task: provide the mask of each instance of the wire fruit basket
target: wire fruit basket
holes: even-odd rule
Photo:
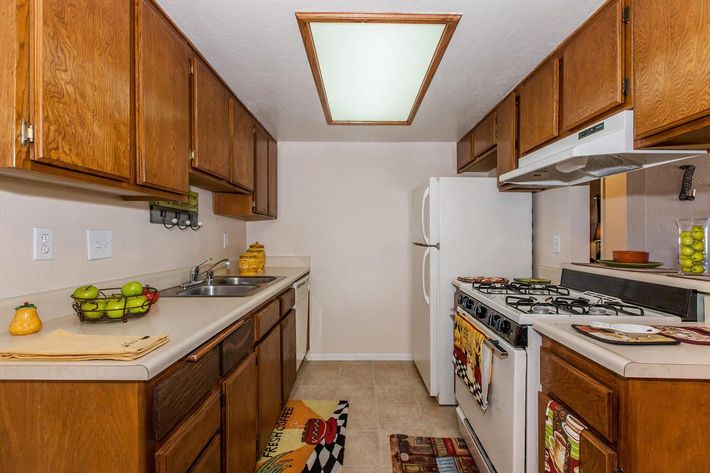
[[[99,296],[94,298],[81,298],[71,295],[74,302],[72,306],[81,322],[126,322],[130,319],[143,317],[150,312],[152,306],[157,302],[160,292],[155,288],[145,285],[143,295],[125,296],[120,293],[120,288],[107,288],[99,289]]]

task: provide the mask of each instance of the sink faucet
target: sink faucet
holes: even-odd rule
[[[213,278],[214,268],[223,263],[224,269],[230,269],[231,265],[229,258],[223,258],[215,263],[203,272],[198,274],[198,280],[200,275],[206,274],[206,281],[211,282]]]
[[[199,280],[200,270],[201,266],[208,262],[212,260],[212,258],[208,257],[193,267],[190,272],[190,278],[189,283],[195,283]]]
[[[223,264],[225,269],[229,269],[231,265],[229,258],[224,258],[218,261],[202,272],[201,267],[212,260],[212,258],[208,257],[193,267],[190,272],[190,279],[188,283],[183,285],[183,287],[191,286],[202,282],[206,282],[210,283],[212,281],[214,270],[218,265]],[[203,280],[199,280],[202,275],[207,277]]]

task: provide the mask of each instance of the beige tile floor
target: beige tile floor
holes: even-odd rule
[[[430,398],[413,362],[379,362],[361,361],[349,362],[309,361],[299,371],[296,383],[290,399],[329,399],[346,400],[350,402],[343,473],[392,473],[389,442],[389,436],[396,433],[412,435],[447,437],[459,437],[454,406],[439,406],[435,400]]]

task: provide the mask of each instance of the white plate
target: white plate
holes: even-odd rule
[[[660,332],[660,330],[650,326],[637,324],[610,324],[603,322],[593,322],[589,324],[596,328],[602,328],[614,330],[621,332],[627,333],[648,334],[655,334]]]

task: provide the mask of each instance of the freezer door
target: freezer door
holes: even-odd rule
[[[438,232],[436,226],[436,213],[433,211],[435,206],[438,178],[430,178],[412,192],[410,223],[410,241],[421,243],[428,245],[435,245],[438,241]]]
[[[436,358],[437,349],[436,340],[437,326],[432,303],[432,285],[432,273],[435,269],[436,255],[436,249],[412,245],[412,351],[414,360],[420,374],[427,388],[432,395],[436,393],[437,385],[437,365]]]

